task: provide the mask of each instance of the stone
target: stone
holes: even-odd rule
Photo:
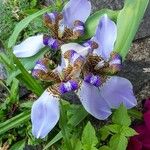
[[[142,99],[146,99],[146,98],[150,97],[150,38],[146,38],[146,39],[139,40],[133,43],[129,53],[125,62],[124,61],[124,66],[122,70],[119,74],[119,75],[129,79],[133,85],[135,93],[139,103],[140,103]]]

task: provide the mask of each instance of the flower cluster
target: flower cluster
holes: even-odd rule
[[[138,135],[135,136],[130,139],[127,150],[149,150],[150,148],[150,99],[147,99],[144,105],[145,111],[143,115],[144,119],[144,122],[142,124],[138,125],[137,124],[134,128],[138,134]]]
[[[60,49],[61,55],[61,64],[54,68],[49,66],[53,66],[53,62],[47,58],[43,58],[38,61],[33,69],[32,74],[35,78],[46,81],[53,81],[53,85],[49,86],[41,96],[33,104],[31,113],[32,129],[33,135],[37,138],[44,138],[54,127],[57,123],[60,117],[59,102],[60,96],[65,93],[72,91],[75,91],[79,98],[84,108],[92,115],[99,120],[103,120],[109,117],[112,113],[111,109],[117,108],[123,103],[128,108],[134,107],[137,103],[133,93],[133,88],[131,83],[127,79],[120,77],[114,75],[122,69],[122,58],[118,53],[114,51],[114,46],[117,36],[117,25],[105,14],[101,17],[94,36],[90,39],[82,44],[68,42],[81,37],[84,33],[84,23],[90,14],[91,8],[91,3],[87,0],[70,0],[66,5],[61,13],[53,12],[55,13],[46,13],[44,16],[45,23],[51,30],[51,36],[47,35],[39,35],[30,37],[20,44],[14,47],[14,54],[19,57],[28,57],[33,55],[39,51],[42,47],[47,46],[54,50]]]

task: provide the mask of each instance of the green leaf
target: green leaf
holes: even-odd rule
[[[115,134],[117,135],[113,135],[110,140],[109,145],[110,143],[111,150],[126,150],[126,149],[128,142],[127,138],[123,135],[121,134]]]
[[[19,95],[19,81],[15,78],[14,77],[12,84],[10,92],[10,98],[12,102],[16,102],[18,100],[19,96],[18,93]]]
[[[85,34],[82,38],[83,39],[87,39],[92,37],[95,33],[97,27],[99,23],[100,19],[102,15],[107,14],[111,19],[115,20],[117,19],[118,11],[115,11],[107,9],[104,9],[100,10],[95,13],[88,18],[85,24],[85,29],[86,33]]]
[[[73,115],[70,119],[73,121],[68,120],[68,123],[75,127],[81,123],[85,118],[88,114],[89,113],[85,113],[81,114],[83,113],[79,114],[81,115],[73,114],[76,116],[77,115],[78,117],[74,117]],[[50,147],[55,143],[62,139],[63,136],[62,135],[61,131],[51,140],[50,140],[44,148],[43,150],[49,149],[49,147]],[[76,119],[73,119],[74,118]]]
[[[12,34],[9,39],[8,44],[8,48],[12,48],[15,44],[18,36],[21,31],[28,26],[28,25],[32,20],[41,15],[47,12],[48,11],[49,11],[53,8],[49,7],[51,8],[45,8],[27,17],[18,23],[15,28]]]
[[[31,57],[25,58],[20,59],[21,62],[26,69],[26,70],[30,70],[34,67],[37,60],[43,57],[43,55],[50,49],[44,48],[39,51],[41,52],[39,52],[35,55]]]
[[[71,118],[69,115],[70,119],[68,120],[68,124],[70,124],[74,126],[78,125],[81,120],[83,120],[88,114],[86,110],[85,112],[85,109],[80,105],[70,105],[72,106],[71,109],[72,107],[71,111],[71,115],[72,113]]]
[[[97,139],[94,127],[92,126],[90,122],[88,122],[83,131],[82,138],[83,149],[86,150],[92,150],[96,149],[95,145],[96,146],[98,142],[98,139]]]
[[[113,124],[113,125],[104,126],[111,132],[114,133],[118,133],[120,130],[121,126],[117,124]]]
[[[101,140],[104,141],[106,140],[109,135],[111,135],[111,133],[107,127],[108,126],[105,126],[100,129]]]
[[[33,101],[26,101],[28,102],[24,102],[20,104],[20,108],[26,108],[31,109],[32,105],[33,105]]]
[[[61,130],[51,141],[46,144],[46,146],[42,149],[45,150],[50,148],[48,147],[50,147],[61,139],[62,139],[63,136],[62,135]]]
[[[30,91],[31,90],[36,94],[39,96],[43,93],[44,90],[42,86],[32,77],[24,67],[17,57],[14,55],[13,56],[14,62],[19,69],[20,69],[21,73],[20,79],[21,78],[24,83],[25,81],[25,83],[28,87],[29,89],[30,87]]]
[[[25,140],[21,140],[23,141],[19,141],[13,145],[10,149],[11,150],[23,150],[25,146]]]
[[[26,111],[28,112],[24,112],[12,118],[7,120],[7,121],[0,123],[0,135],[15,127],[19,126],[19,125],[24,123],[29,120],[30,116],[30,112]]]
[[[142,120],[143,115],[142,112],[139,111],[133,108],[134,109],[130,109],[129,108],[128,113],[130,116],[140,120]]]
[[[131,124],[131,120],[127,112],[127,109],[126,108],[122,103],[119,108],[115,111],[112,118],[112,122],[116,124],[121,125],[130,126]]]
[[[125,126],[122,126],[121,131],[120,129],[120,133],[127,137],[131,137],[132,136],[137,135],[137,132],[133,129],[129,127]]]
[[[149,0],[126,0],[125,3],[124,8],[119,12],[117,20],[117,25],[118,33],[116,42],[115,47],[114,49],[121,54],[121,55],[124,59],[127,54],[129,49],[129,48],[136,33],[142,18],[143,18],[143,16],[147,7]]]
[[[67,126],[67,109],[65,109],[65,107],[62,102],[61,100],[60,103],[60,114],[59,125],[63,136],[64,142],[64,144],[68,150],[71,149],[72,149],[72,145],[69,139],[70,139],[70,132]]]
[[[107,146],[103,146],[98,149],[100,150],[112,150]]]

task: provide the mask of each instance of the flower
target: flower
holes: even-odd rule
[[[61,45],[65,42],[76,39],[84,34],[84,24],[88,17],[89,17],[91,10],[91,3],[87,0],[70,0],[64,7],[62,11],[62,13],[54,12],[50,13],[46,13],[44,16],[44,20],[45,24],[51,31],[51,35],[45,35],[41,34],[34,36],[32,36],[28,38],[21,43],[17,45],[13,48],[13,53],[18,57],[30,57],[34,55],[40,51],[43,47],[47,46],[54,50],[60,49],[60,45]]]
[[[117,34],[117,29],[116,25],[113,21],[109,19],[106,13],[101,19],[97,28],[95,36],[89,41],[83,44],[83,46],[76,44],[72,43],[66,44],[62,46],[62,53],[67,53],[67,50],[76,50],[77,53],[86,58],[86,60],[83,67],[79,66],[80,69],[83,75],[82,80],[81,86],[79,88],[77,93],[79,97],[82,104],[87,111],[96,118],[102,120],[108,118],[111,114],[111,109],[117,109],[122,102],[128,109],[134,107],[137,103],[136,99],[133,93],[133,89],[132,85],[129,80],[121,77],[115,76],[111,76],[120,71],[122,64],[121,56],[114,51],[114,44],[116,40]],[[97,49],[92,49],[92,46],[90,44],[91,41],[96,42],[99,46],[93,47]]]
[[[39,99],[34,102],[32,106],[31,114],[32,130],[33,135],[37,138],[44,138],[53,128],[57,123],[59,119],[60,115],[59,104],[59,100],[61,95],[68,92],[77,90],[79,85],[77,80],[75,79],[74,78],[74,74],[71,74],[72,70],[72,67],[64,68],[60,73],[59,70],[57,68],[52,70],[51,71],[48,67],[48,60],[43,58],[37,62],[32,73],[33,76],[42,80],[50,80],[54,82],[54,85],[51,86],[47,88],[44,92],[39,98]]]
[[[113,47],[116,37],[117,32],[115,23],[108,18],[105,14],[101,19],[99,24],[95,35],[92,39],[81,45],[74,43],[65,44],[61,46],[62,58],[61,65],[53,69],[49,68],[48,61],[44,58],[36,63],[32,73],[34,76],[42,80],[52,80],[54,84],[47,89],[38,100],[34,102],[31,113],[32,127],[32,132],[35,137],[40,138],[44,138],[48,134],[58,121],[59,117],[59,105],[58,98],[63,94],[71,91],[75,91],[79,97],[82,104],[87,111],[96,118],[100,120],[106,119],[111,113],[111,108],[118,108],[122,102],[128,109],[134,107],[137,103],[133,93],[133,88],[131,83],[126,79],[121,77],[111,76],[120,70],[122,64],[120,55],[113,51]],[[109,39],[107,42],[106,38]]]
[[[144,121],[142,124],[138,125],[137,124],[134,128],[138,134],[138,135],[131,137],[129,141],[127,150],[149,150],[150,148],[150,141],[149,143],[150,139],[150,99],[147,99],[144,106],[145,110],[146,110],[144,114],[143,113]]]

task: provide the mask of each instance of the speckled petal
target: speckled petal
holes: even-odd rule
[[[81,86],[79,90],[78,91],[77,95],[78,95],[83,106],[86,110],[89,113],[96,118],[100,120],[103,120],[107,118],[111,115],[111,111],[109,106],[102,96],[100,92],[99,88],[96,87],[90,84],[83,81]]]
[[[59,103],[58,98],[55,97],[46,90],[39,98],[39,99],[34,102],[32,108],[31,112],[32,130],[33,135],[37,138],[44,138],[54,127],[57,123],[59,119],[60,115],[59,107]]]
[[[34,55],[39,52],[41,48],[45,47],[44,43],[43,45],[43,35],[35,35],[37,36],[32,36],[28,38],[21,43],[17,45],[13,48],[13,53],[18,57],[30,57]]]
[[[94,49],[94,53],[95,53],[102,56],[105,60],[109,58],[110,57],[110,53],[113,51],[115,40],[116,42],[117,34],[117,27],[115,23],[111,20],[110,20],[106,14],[105,15],[101,17],[99,24],[97,28],[96,33],[93,39],[94,40],[99,44],[99,48],[95,50]]]
[[[79,21],[85,22],[88,17],[89,17],[91,10],[91,3],[87,0],[70,0],[65,6],[63,10],[64,22],[67,27],[72,28],[74,23],[77,20],[81,20]]]
[[[111,108],[118,108],[120,104],[122,104],[123,103],[128,109],[133,107],[137,105],[137,102],[133,92],[133,87],[130,81],[126,79],[121,77],[113,76],[114,77],[109,77],[111,78],[107,80],[106,83],[105,82],[101,88],[100,87],[101,94],[105,100],[106,102],[107,100],[107,102]]]

